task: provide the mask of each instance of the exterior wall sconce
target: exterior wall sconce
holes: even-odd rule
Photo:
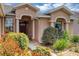
[[[73,23],[74,19],[70,19],[70,22]]]

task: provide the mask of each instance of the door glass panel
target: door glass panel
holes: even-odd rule
[[[55,24],[55,28],[59,29],[57,30],[60,31],[62,30],[62,22],[56,22]]]

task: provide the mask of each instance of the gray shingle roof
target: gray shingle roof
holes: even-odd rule
[[[14,7],[12,6],[3,4],[3,6],[4,14],[8,14],[11,13],[11,12]]]

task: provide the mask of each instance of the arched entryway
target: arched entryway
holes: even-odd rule
[[[22,16],[22,17],[19,21],[19,32],[25,33],[27,36],[28,34],[28,36],[31,40],[32,36],[32,21],[30,16],[24,16],[26,15]]]
[[[56,19],[55,28],[56,28],[60,31],[65,31],[66,29],[66,20],[63,18],[58,18]]]

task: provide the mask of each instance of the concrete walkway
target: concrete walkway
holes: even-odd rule
[[[39,45],[37,42],[30,41],[29,47],[32,51],[33,50]]]

